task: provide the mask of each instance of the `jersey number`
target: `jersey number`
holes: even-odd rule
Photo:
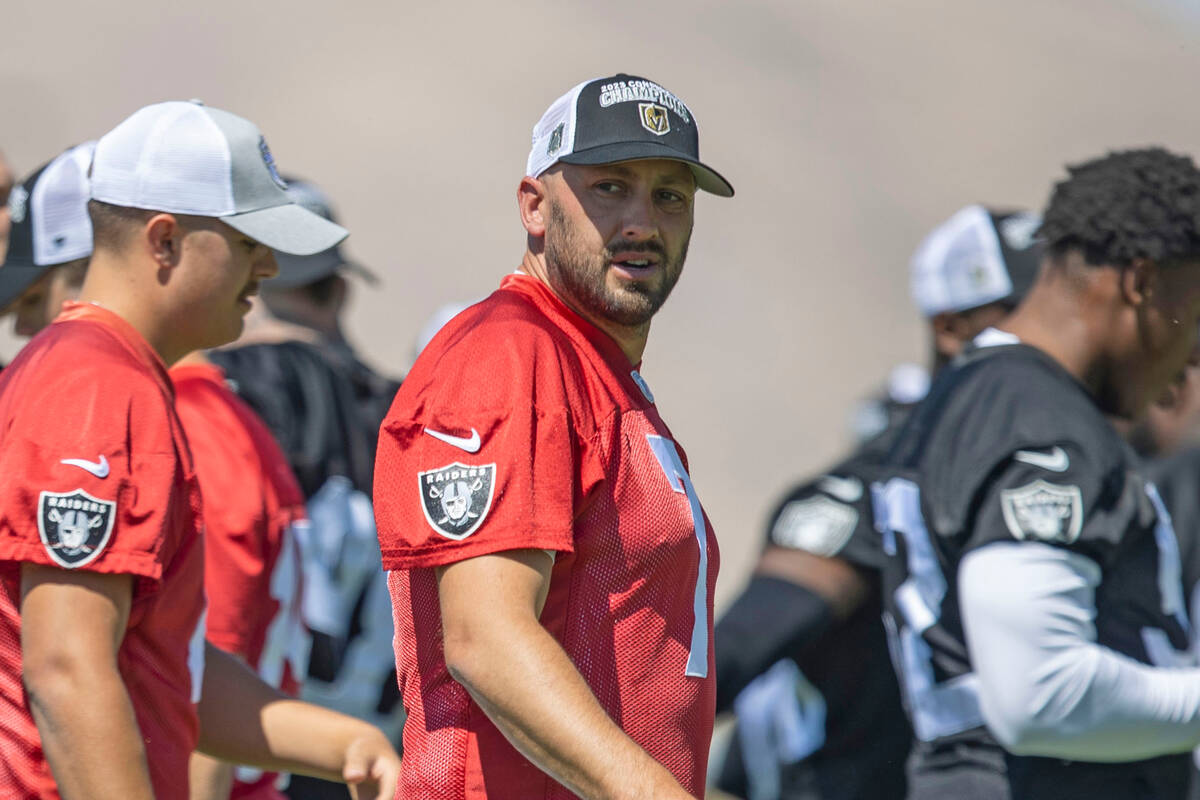
[[[694,620],[688,660],[685,670],[685,676],[707,678],[708,668],[707,572],[707,535],[703,512],[689,476],[680,459],[673,440],[661,436],[646,434],[649,444],[673,491],[684,494],[688,500],[693,526],[699,549],[698,571],[693,593]]]
[[[939,622],[947,586],[921,513],[919,487],[909,479],[893,478],[885,484],[875,484],[872,488],[876,527],[883,534],[885,551],[890,555],[897,553],[895,535],[900,533],[906,544],[907,578],[895,591],[894,603],[899,610],[899,619],[884,618],[893,658],[905,688],[915,735],[922,741],[930,741],[984,725],[979,703],[976,675],[972,672],[939,683],[935,682],[930,647],[921,635]]]

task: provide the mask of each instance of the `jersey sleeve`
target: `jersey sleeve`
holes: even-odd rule
[[[561,352],[549,333],[530,324],[476,328],[444,345],[440,353],[427,353],[404,382],[382,427],[377,455],[374,493],[377,525],[384,569],[438,566],[480,555],[514,549],[574,550],[573,523],[579,505],[590,486],[600,479],[591,435],[578,433],[572,410],[577,378],[573,374],[570,353]]]
[[[269,596],[270,568],[273,558],[271,535],[272,521],[267,501],[269,487],[246,431],[241,427],[226,400],[199,380],[177,382],[177,409],[189,442],[202,495],[205,532],[205,585],[207,598],[206,639],[221,649],[240,655],[253,666],[257,655],[254,651],[256,632],[262,627],[259,620],[273,616],[275,602]]]
[[[841,465],[818,479],[794,489],[777,508],[768,525],[768,546],[802,550],[827,558],[837,557],[863,568],[879,570],[882,566],[884,557],[881,538],[875,529],[870,497],[869,478],[849,465]]]
[[[997,541],[1027,541],[1063,547],[1089,557],[1104,567],[1119,549],[1124,535],[1134,524],[1143,527],[1153,524],[1155,513],[1143,481],[1119,463],[1107,465],[1088,458],[1088,450],[1069,440],[1014,450],[993,469],[994,479],[982,485],[976,521],[971,527],[963,552]]]
[[[166,399],[151,378],[117,365],[103,382],[95,380],[100,369],[43,371],[47,376],[37,397],[21,396],[8,415],[10,424],[0,444],[0,550],[0,561],[29,563],[107,573],[132,574],[156,584],[169,557],[166,533],[174,520],[177,487],[184,470],[172,441]]]

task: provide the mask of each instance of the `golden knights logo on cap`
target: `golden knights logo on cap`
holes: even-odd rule
[[[643,102],[638,104],[641,126],[650,132],[660,136],[670,132],[670,123],[667,111],[664,107],[656,104]]]

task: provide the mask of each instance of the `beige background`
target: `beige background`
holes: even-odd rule
[[[906,258],[927,229],[969,201],[1039,207],[1062,164],[1120,146],[1155,143],[1195,152],[1200,135],[1196,21],[1183,0],[956,0],[803,0],[430,3],[212,0],[191,4],[13,2],[0,5],[0,146],[22,174],[70,144],[99,135],[146,102],[194,97],[254,119],[265,132],[282,170],[312,177],[331,191],[352,234],[349,249],[386,278],[381,290],[359,290],[349,320],[350,333],[375,364],[396,374],[407,368],[415,333],[437,305],[484,295],[518,262],[523,241],[513,201],[535,121],[551,100],[578,81],[623,70],[658,80],[690,104],[702,129],[702,155],[738,187],[732,201],[702,197],[686,276],[655,324],[643,371],[691,461],[694,479],[723,543],[719,600],[728,601],[750,567],[768,505],[790,482],[829,461],[846,442],[848,407],[898,360],[923,358],[925,339],[907,300]],[[15,350],[5,325],[0,358]]]

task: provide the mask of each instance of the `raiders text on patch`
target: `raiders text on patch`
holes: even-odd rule
[[[495,484],[495,464],[469,466],[456,462],[439,468],[418,473],[418,481],[421,498],[422,509],[428,522],[437,533],[450,539],[461,540],[475,532],[483,522],[491,506]]]
[[[1082,530],[1083,518],[1081,491],[1078,486],[1062,486],[1039,479],[1022,487],[1001,492],[1002,515],[1011,534],[1019,540],[1038,540],[1066,544],[1070,544],[1077,540]]]
[[[68,493],[40,492],[37,519],[40,538],[51,558],[58,564],[69,569],[81,567],[97,558],[109,541],[115,520],[116,503],[95,498],[81,489]]]

